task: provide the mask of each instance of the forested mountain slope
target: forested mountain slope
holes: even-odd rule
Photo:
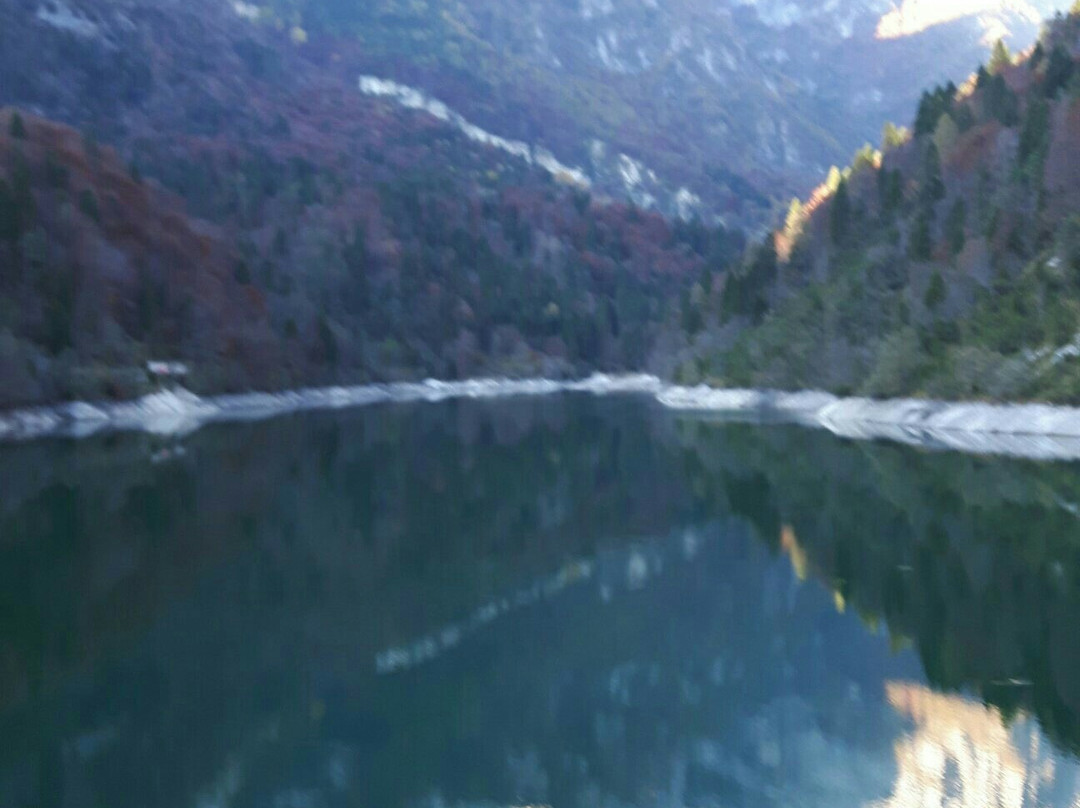
[[[295,71],[355,91],[360,74],[414,89],[495,135],[545,150],[589,177],[598,193],[674,214],[720,215],[728,224],[758,227],[767,222],[776,201],[807,190],[830,165],[841,162],[889,120],[906,119],[916,106],[919,88],[961,75],[987,53],[988,43],[1003,35],[1021,48],[1032,42],[1043,19],[1068,0],[842,0],[822,4],[813,0],[552,0],[255,0],[251,2],[142,0],[11,0],[0,13],[0,102],[28,107],[63,122],[105,130],[166,122],[182,131],[217,134],[239,104],[252,106],[247,78],[252,69],[267,88],[297,87]],[[259,125],[253,108],[246,116],[248,127]]]
[[[748,262],[748,278],[726,284],[725,269],[744,250],[742,236],[713,219],[756,224],[766,220],[779,190],[806,184],[855,135],[819,127],[876,124],[901,83],[889,62],[904,58],[911,69],[953,72],[940,54],[978,53],[987,34],[1030,31],[1043,5],[985,0],[926,17],[926,5],[858,0],[829,4],[648,2],[486,3],[481,0],[353,3],[289,0],[253,4],[198,0],[14,0],[0,10],[0,216],[0,374],[0,405],[132,395],[146,389],[145,361],[156,358],[186,360],[194,388],[209,391],[485,373],[566,375],[594,370],[648,369],[737,380],[856,389],[868,384],[893,316],[858,304],[861,331],[821,337],[806,361],[762,359],[751,335],[735,343],[736,332],[833,278],[834,265],[905,252],[919,204],[923,144],[937,140],[946,194],[922,229],[941,238],[942,222],[963,196],[974,287],[942,304],[953,321],[998,268],[979,261],[975,206],[991,183],[1002,197],[994,239],[1070,207],[1070,81],[1057,75],[1075,49],[1061,25],[1035,66],[1004,68],[954,105],[955,144],[946,125],[889,151],[882,171],[867,153],[844,187],[852,217],[836,245],[827,240],[828,192],[791,220],[808,236],[776,269],[767,249]],[[1010,173],[1020,151],[1067,191],[1015,197],[1024,180]],[[1045,99],[1047,142],[1021,143],[1031,85]],[[896,210],[878,211],[878,174],[901,183]],[[907,323],[897,340],[929,329],[922,307],[896,307]],[[919,299],[933,274],[924,261],[910,274]],[[772,339],[788,355],[799,340]]]
[[[599,205],[583,190],[560,186],[541,172],[492,159],[491,150],[458,141],[439,128],[418,127],[411,116],[365,117],[366,131],[393,141],[383,149],[357,144],[362,156],[338,155],[332,162],[201,142],[192,151],[145,158],[160,171],[177,171],[175,184],[193,183],[190,196],[205,219],[190,217],[184,202],[91,138],[65,127],[10,110],[0,112],[0,366],[3,404],[16,404],[68,398],[129,397],[146,389],[145,364],[150,359],[180,359],[191,364],[196,389],[211,391],[364,381],[421,376],[579,374],[595,368],[640,368],[681,289],[725,265],[741,248],[741,237],[613,204]],[[487,185],[483,179],[500,168],[517,178]]]
[[[198,390],[263,388],[434,375],[574,373],[640,367],[676,296],[707,273],[717,272],[742,249],[741,236],[603,200],[577,179],[471,137],[452,123],[358,91],[356,67],[332,39],[306,49],[298,31],[254,24],[223,3],[199,0],[183,4],[140,2],[40,7],[18,3],[0,7],[2,94],[21,105],[0,114],[0,375],[0,405],[132,395],[145,388],[144,362],[155,357],[186,360]],[[39,118],[33,111],[78,125],[78,131]]]
[[[949,85],[924,94],[912,133],[888,129],[882,153],[866,149],[846,172],[835,172],[807,203],[793,203],[785,227],[760,245],[704,306],[713,324],[694,336],[696,346],[685,354],[680,374],[687,380],[710,379],[724,384],[790,388],[816,387],[881,396],[916,394],[937,397],[1041,398],[1073,402],[1080,400],[1080,100],[1080,13],[1050,24],[1036,49],[1014,64],[1002,50],[962,88]]]
[[[334,32],[361,41],[364,72],[419,88],[490,130],[548,148],[564,162],[582,167],[606,194],[630,194],[640,204],[655,204],[672,215],[691,207],[734,224],[761,226],[771,211],[772,202],[809,189],[830,164],[841,162],[878,131],[885,120],[909,117],[921,87],[963,74],[988,51],[988,43],[1003,35],[1025,48],[1034,40],[1040,21],[1064,5],[1064,0],[906,0],[841,0],[825,3],[808,0],[554,0],[443,0],[352,2],[329,0],[253,0],[263,17],[301,26],[309,32]]]

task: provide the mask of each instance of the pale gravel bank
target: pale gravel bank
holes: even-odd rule
[[[163,435],[184,435],[210,423],[258,420],[301,411],[344,409],[381,403],[542,396],[575,391],[603,395],[637,394],[653,396],[664,408],[721,418],[782,421],[825,429],[840,437],[862,440],[889,440],[919,447],[1044,460],[1080,460],[1080,408],[1032,404],[952,403],[914,399],[874,400],[863,398],[841,398],[825,392],[786,392],[670,386],[653,375],[596,375],[574,382],[548,379],[479,379],[449,382],[434,381],[304,389],[295,391],[200,397],[183,389],[166,390],[129,402],[90,404],[81,402],[0,413],[0,441],[29,440],[46,436],[83,437],[106,431],[139,431]]]
[[[891,440],[919,447],[1044,460],[1080,460],[1080,408],[1033,404],[995,404],[976,402],[946,402],[915,399],[874,400],[865,398],[840,398],[824,392],[787,393],[770,391],[669,387],[656,395],[664,406],[680,411],[783,420],[825,429],[840,437],[862,440]]]
[[[545,379],[481,379],[447,382],[432,380],[420,382],[317,388],[271,393],[255,393],[202,397],[181,388],[165,390],[132,401],[91,404],[80,402],[0,413],[0,441],[29,440],[48,436],[83,437],[106,431],[139,431],[162,435],[184,435],[210,423],[260,420],[294,412],[343,409],[382,403],[434,402],[452,399],[475,399],[549,395],[565,392],[581,392],[597,394],[658,394],[664,385],[656,377],[644,375],[612,376],[597,374],[584,380],[564,381]]]

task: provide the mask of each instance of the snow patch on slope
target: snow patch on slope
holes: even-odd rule
[[[658,184],[658,179],[655,173],[649,169],[641,162],[625,154],[620,154],[617,163],[617,170],[627,196],[637,205],[645,209],[650,209],[655,207],[657,203],[657,197],[647,189]]]
[[[699,215],[702,209],[702,199],[685,187],[681,187],[675,196],[676,211],[679,218],[685,221],[689,221]]]
[[[625,74],[632,72],[630,67],[618,56],[620,46],[618,33],[613,30],[606,33],[597,35],[595,49],[596,55],[605,68],[613,72]]]
[[[795,25],[803,21],[805,15],[799,4],[790,0],[743,0],[742,5],[754,8],[760,20],[770,27],[787,27]]]
[[[254,21],[258,20],[262,12],[260,7],[240,0],[234,0],[232,3],[232,8],[236,15],[242,18],[250,21]]]
[[[590,172],[563,164],[547,149],[521,141],[508,139],[492,133],[474,124],[443,102],[429,96],[419,89],[390,80],[368,75],[359,77],[359,90],[366,95],[392,99],[405,108],[422,111],[454,127],[472,141],[500,150],[544,170],[557,180],[580,188],[592,190],[599,181],[605,189],[618,188],[634,204],[644,209],[659,209],[687,220],[703,212],[703,202],[694,192],[682,187],[673,191],[661,181],[656,172],[642,162],[622,153],[609,157],[605,143],[593,140],[589,145]]]
[[[877,39],[896,39],[920,33],[930,28],[964,18],[1005,12],[1015,14],[1023,20],[1038,25],[1044,16],[1033,4],[1024,0],[903,0],[900,6],[895,8],[881,18],[876,33]],[[991,18],[987,21],[994,34],[1008,33],[1002,22]]]
[[[581,7],[581,14],[584,19],[589,20],[598,17],[608,16],[614,13],[614,5],[613,0],[582,0]]]
[[[546,171],[558,180],[584,188],[591,188],[592,182],[580,168],[568,166],[562,163],[548,150],[520,141],[507,139],[489,132],[474,124],[442,102],[428,96],[420,90],[394,81],[373,76],[361,76],[359,80],[359,90],[369,96],[392,98],[405,108],[423,111],[442,121],[449,123],[472,141],[498,149]]]
[[[57,2],[51,2],[38,8],[35,16],[38,20],[55,28],[66,31],[84,38],[96,38],[100,33],[98,25],[79,11],[73,9],[63,3]]]

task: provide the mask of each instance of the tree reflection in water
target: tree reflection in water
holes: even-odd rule
[[[1018,463],[847,442],[795,428],[713,424],[678,418],[642,400],[569,398],[382,408],[209,429],[175,448],[141,435],[0,449],[0,806],[49,805],[572,806],[1075,806],[1080,651],[1071,638],[1080,607],[1079,481],[1072,466]]]

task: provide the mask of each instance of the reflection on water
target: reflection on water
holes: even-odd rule
[[[141,434],[0,448],[0,806],[511,806],[1079,806],[1080,645],[1073,640],[1080,611],[1080,482],[1075,469],[848,443],[792,427],[710,424],[678,418],[643,399],[566,398],[396,406],[207,429],[178,444]]]
[[[984,806],[1016,808],[1026,805],[1053,804],[1056,769],[1054,757],[1042,754],[1040,736],[1033,723],[1023,718],[1009,728],[998,709],[953,696],[935,693],[921,686],[904,683],[890,683],[887,687],[888,700],[895,709],[915,723],[915,730],[896,743],[898,770],[893,793],[889,799],[876,804],[882,808],[911,808],[915,806],[940,805],[961,808]],[[1066,791],[1056,796],[1069,798],[1076,790],[1076,773],[1069,768]]]

